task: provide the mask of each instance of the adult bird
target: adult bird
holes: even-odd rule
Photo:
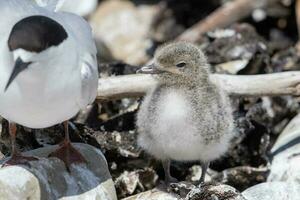
[[[231,140],[234,135],[233,126],[233,120],[230,102],[226,94],[219,85],[214,84],[210,81],[208,64],[205,56],[199,48],[192,44],[184,42],[178,42],[165,45],[155,52],[154,61],[151,65],[141,68],[140,72],[154,74],[158,82],[157,86],[148,92],[142,103],[137,116],[138,140],[138,144],[149,153],[158,159],[162,161],[165,173],[165,182],[168,184],[177,180],[170,175],[170,160],[185,161],[201,161],[202,169],[202,174],[200,180],[200,184],[204,181],[206,171],[210,162],[222,156],[228,148]]]
[[[87,22],[82,18],[71,13],[57,12],[50,7],[40,7],[31,0],[0,0],[0,11],[6,20],[0,20],[0,115],[9,121],[9,130],[12,146],[12,156],[4,165],[24,164],[36,158],[23,156],[16,148],[16,142],[17,124],[34,129],[46,128],[60,123],[64,123],[65,129],[65,139],[58,149],[50,155],[59,158],[64,161],[68,168],[73,162],[86,162],[83,157],[70,143],[68,128],[68,120],[75,116],[78,111],[94,101],[97,92],[98,72],[96,56],[96,48],[92,36],[91,29]]]

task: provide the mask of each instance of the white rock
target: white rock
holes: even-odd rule
[[[40,158],[39,160],[30,162],[30,166],[13,166],[5,167],[0,169],[0,200],[6,200],[10,199],[19,200],[27,199],[34,200],[44,199],[51,200],[92,200],[96,199],[105,200],[117,200],[114,184],[109,173],[106,160],[101,152],[97,149],[86,144],[75,144],[75,147],[80,151],[87,161],[87,164],[71,165],[70,173],[67,171],[63,162],[56,158],[47,158],[47,155],[54,150],[58,146],[50,146],[34,150],[26,153],[26,155],[32,155]]]
[[[297,182],[300,186],[300,172],[299,168],[300,164],[300,114],[298,114],[285,128],[277,140],[275,144],[271,150],[272,157],[272,161],[270,174],[267,181],[278,181]]]
[[[91,16],[90,23],[92,27],[96,41],[100,40],[108,47],[114,58],[133,65],[139,65],[145,63],[149,59],[146,54],[145,50],[151,46],[151,40],[146,38],[149,31],[151,22],[156,12],[156,6],[147,5],[135,6],[132,2],[125,0],[122,1],[118,0],[108,0],[101,3],[96,12]]]
[[[250,60],[244,59],[240,60],[236,60],[223,63],[219,64],[215,66],[218,72],[221,71],[221,72],[224,71],[229,72],[231,74],[236,74],[241,70],[243,69],[248,65],[249,61]]]
[[[4,168],[0,170],[0,195],[1,193],[0,199],[39,199],[41,198],[39,182],[37,178],[27,170],[21,167],[18,167],[18,166],[13,168],[11,167]]]
[[[266,183],[262,183],[254,186],[242,192],[242,195],[248,200],[299,200],[300,198],[300,186],[297,184],[282,182],[268,182]]]

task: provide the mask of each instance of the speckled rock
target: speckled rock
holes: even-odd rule
[[[173,194],[156,189],[152,189],[154,190],[145,191],[147,192],[140,193],[136,195],[123,199],[121,200],[177,200],[178,198]]]
[[[73,199],[88,200],[98,199],[105,200],[117,200],[114,184],[109,173],[106,160],[102,153],[98,149],[86,144],[75,144],[75,146],[87,160],[87,164],[71,165],[70,173],[67,171],[63,162],[56,158],[47,158],[47,155],[54,150],[58,146],[50,146],[34,150],[26,153],[26,155],[32,155],[41,158],[37,161],[32,161],[29,166],[13,166],[5,167],[0,169],[0,199],[24,199],[37,200],[42,199],[53,200],[60,199],[69,200]]]
[[[200,186],[202,187],[196,187],[191,190],[187,195],[185,198],[185,200],[212,200],[246,200],[242,194],[234,188],[228,185],[217,183],[206,183],[202,185]]]
[[[180,200],[235,200],[246,200],[243,195],[234,188],[230,186],[218,183],[214,183],[208,182],[198,187],[187,182],[181,182],[179,183],[171,184],[170,189],[169,187],[170,192],[166,192],[166,189],[160,190],[162,189],[155,189],[138,194],[124,199],[122,200]]]

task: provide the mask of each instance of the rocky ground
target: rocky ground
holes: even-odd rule
[[[146,1],[114,1],[109,0],[100,2],[97,10],[88,17],[95,33],[95,37],[99,51],[99,63],[100,77],[117,76],[134,74],[137,68],[147,62],[152,56],[154,51],[159,44],[172,40],[198,21],[205,18],[213,11],[224,4],[227,0],[199,1],[195,0],[183,1]],[[217,73],[254,75],[296,70],[300,70],[300,64],[296,44],[298,38],[295,9],[295,2],[291,0],[278,0],[276,3],[260,9],[253,9],[248,16],[231,24],[225,29],[218,29],[207,33],[197,42],[205,52],[211,65],[211,70]],[[284,181],[274,175],[274,171],[270,171],[275,156],[274,144],[286,126],[299,112],[299,98],[290,96],[266,97],[233,97],[232,102],[236,124],[236,136],[228,153],[220,159],[212,163],[209,172],[211,183],[203,188],[218,188],[221,183],[232,187],[227,194],[220,194],[216,199],[238,199],[239,193],[267,180]],[[164,177],[161,164],[139,149],[136,144],[135,116],[141,99],[127,99],[95,103],[88,111],[81,113],[71,121],[76,125],[71,130],[71,141],[89,144],[101,150],[107,159],[109,168],[116,187],[118,198],[124,198],[150,190],[161,183]],[[171,190],[176,194],[189,199],[215,199],[207,194],[198,193],[188,183],[194,183],[199,179],[201,170],[199,163],[187,163],[173,162],[171,170],[175,177],[182,181],[188,182],[183,186],[178,184]],[[63,128],[60,124],[56,126],[42,130],[36,130],[20,127],[17,142],[20,149],[24,151],[59,143],[63,137]],[[9,155],[9,139],[6,120],[1,119],[0,130],[0,151],[1,157]],[[288,140],[277,145],[277,149],[292,141]],[[300,131],[293,131],[292,135],[300,136]],[[276,187],[291,188],[284,184]],[[289,146],[295,147],[299,142],[293,140],[295,144]],[[291,154],[297,157],[297,149]],[[270,172],[273,176],[269,177]]]

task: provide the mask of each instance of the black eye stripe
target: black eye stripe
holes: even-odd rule
[[[185,66],[187,64],[185,62],[181,62],[177,64],[176,63],[176,67],[181,68]]]

